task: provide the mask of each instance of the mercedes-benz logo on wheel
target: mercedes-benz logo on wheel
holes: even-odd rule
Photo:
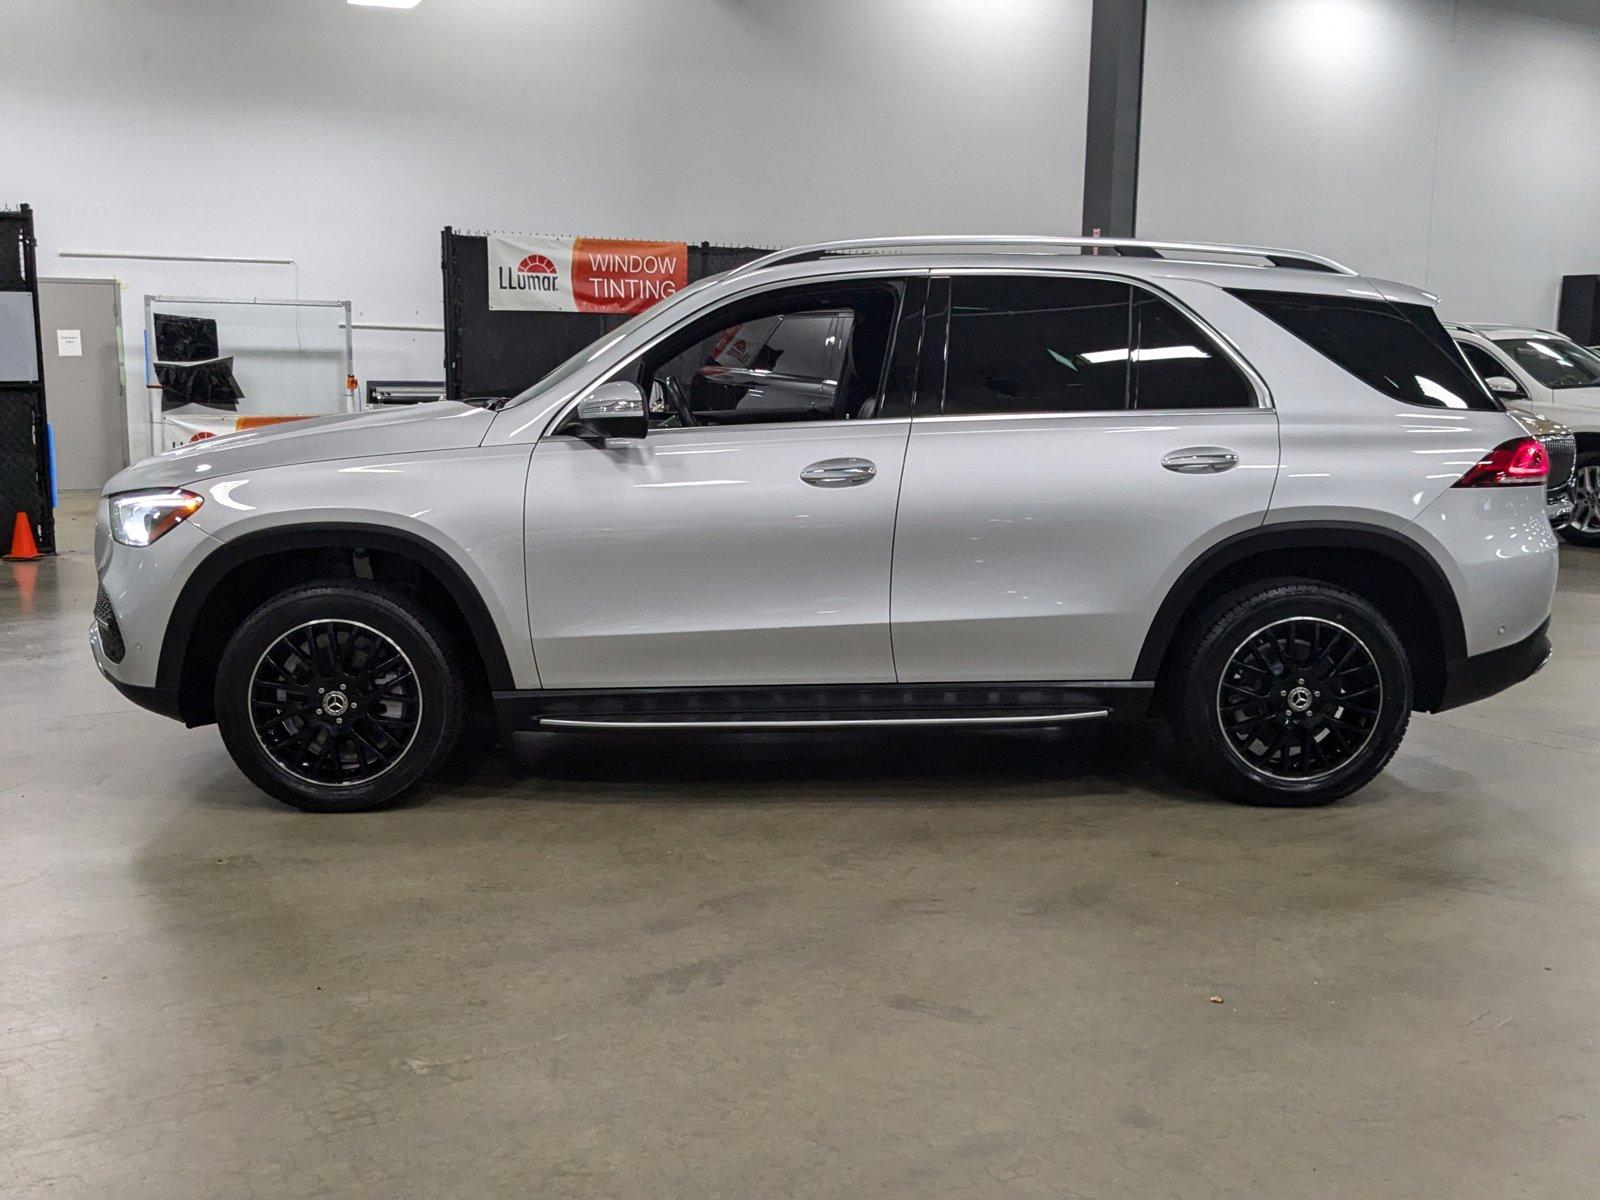
[[[335,717],[341,717],[348,711],[349,703],[347,696],[341,691],[336,690],[327,693],[324,697],[322,706],[326,714]]]
[[[1313,701],[1313,694],[1310,688],[1302,685],[1295,687],[1288,692],[1287,701],[1289,708],[1298,713],[1304,713],[1311,708]]]

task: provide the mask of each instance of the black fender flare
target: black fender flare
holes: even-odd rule
[[[493,689],[511,689],[515,686],[501,636],[475,584],[449,555],[418,535],[384,526],[357,522],[329,522],[281,527],[249,533],[224,541],[200,562],[183,586],[169,618],[158,664],[156,688],[176,691],[181,687],[183,670],[199,612],[214,589],[236,568],[258,557],[291,550],[317,548],[356,548],[383,551],[410,558],[433,574],[461,611]]]
[[[1437,617],[1446,663],[1467,658],[1464,624],[1454,589],[1437,561],[1423,546],[1400,533],[1376,526],[1333,521],[1311,521],[1265,525],[1233,535],[1203,552],[1174,582],[1152,621],[1136,664],[1134,679],[1144,681],[1156,680],[1172,641],[1194,601],[1217,575],[1231,566],[1259,554],[1285,550],[1354,549],[1384,557],[1408,572],[1419,583]]]

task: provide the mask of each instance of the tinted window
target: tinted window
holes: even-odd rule
[[[1481,379],[1486,380],[1497,377],[1515,381],[1508,368],[1482,347],[1466,341],[1458,341],[1457,345],[1468,362]],[[1526,393],[1519,386],[1517,395],[1525,397]]]
[[[1231,293],[1266,315],[1347,371],[1396,400],[1428,407],[1495,410],[1501,407],[1470,372],[1431,307],[1348,297],[1237,289]]]
[[[1555,389],[1600,387],[1600,356],[1565,338],[1542,336],[1534,337],[1495,338],[1496,345],[1543,385]]]
[[[879,416],[901,287],[887,283],[847,287],[788,289],[729,305],[670,339],[642,364],[641,387],[645,389],[652,428],[801,421],[860,419]]]
[[[1472,368],[1483,379],[1505,375],[1505,369],[1485,350],[1469,342],[1458,341],[1458,346]]]
[[[1130,341],[1130,286],[1101,279],[1019,277],[956,277],[952,282],[944,414],[1083,412],[1124,409],[1127,403],[1127,365]]]
[[[1161,298],[1136,290],[1134,294],[1135,351],[1130,386],[1133,407],[1143,409],[1256,407],[1257,394],[1240,372],[1190,319]]]

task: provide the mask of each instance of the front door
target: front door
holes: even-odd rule
[[[650,397],[650,430],[645,438],[597,440],[570,419],[541,440],[533,453],[527,492],[526,543],[531,633],[544,688],[700,687],[894,681],[889,632],[889,590],[895,514],[909,426],[910,389],[925,281],[883,278],[777,290],[738,300],[682,329],[614,377],[637,381]]]
[[[1277,422],[1263,392],[1211,337],[1170,301],[1129,282],[1065,273],[961,276],[935,281],[927,336],[948,325],[943,403],[926,412],[920,402],[909,442],[895,544],[893,610],[895,655],[901,682],[1128,680],[1156,609],[1182,568],[1216,540],[1263,522],[1278,466]]]

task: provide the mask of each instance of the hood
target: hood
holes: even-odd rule
[[[456,402],[439,402],[287,422],[199,441],[144,460],[118,473],[105,485],[104,494],[153,487],[177,487],[201,479],[282,466],[327,461],[469,448],[481,444],[495,415],[486,409]]]
[[[1530,436],[1543,439],[1553,437],[1571,437],[1572,433],[1567,427],[1533,409],[1517,403],[1507,403],[1506,410],[1524,429]]]
[[[1581,388],[1566,388],[1554,390],[1552,394],[1552,402],[1565,406],[1579,407],[1588,410],[1600,411],[1600,387],[1585,387]]]

